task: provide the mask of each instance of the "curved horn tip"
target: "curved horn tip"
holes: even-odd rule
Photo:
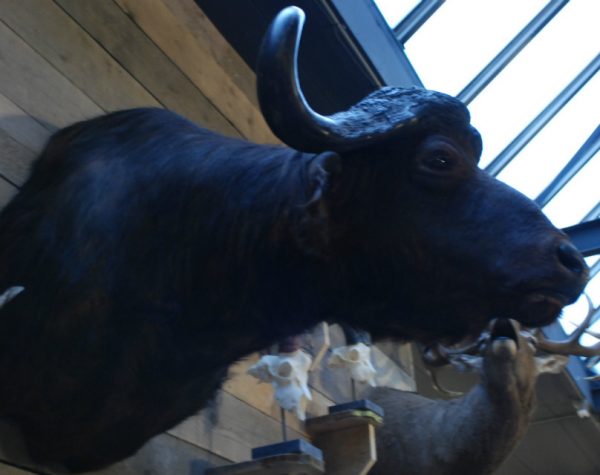
[[[297,69],[297,56],[306,14],[300,8],[292,6],[280,11],[272,21],[264,37],[259,53],[256,71],[257,75],[257,93],[261,110],[266,121],[275,135],[283,142],[296,149],[308,152],[317,152],[330,149],[327,145],[331,134],[329,121],[313,111],[307,103],[299,83]]]
[[[299,42],[299,36],[304,24],[306,16],[303,10],[296,6],[288,6],[280,11],[272,20],[263,39],[263,41],[259,55],[259,60],[266,55],[274,54],[276,56],[280,48],[284,48],[289,45],[281,41],[281,38],[296,37],[296,42],[291,44],[293,50],[289,53],[295,54],[296,47]]]
[[[293,16],[299,19],[304,19],[305,17],[305,13],[300,7],[293,5],[289,5],[291,6],[286,7],[280,11],[276,18],[286,16]]]
[[[0,294],[0,307],[1,307],[17,296],[19,294],[25,290],[25,288],[21,286],[14,286],[9,288],[4,292],[5,293]]]

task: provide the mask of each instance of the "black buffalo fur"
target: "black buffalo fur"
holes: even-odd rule
[[[524,280],[559,286],[574,281],[540,250],[540,243],[563,238],[530,201],[476,169],[478,153],[467,141],[468,121],[438,132],[453,138],[466,157],[447,178],[424,174],[419,162],[424,132],[374,150],[338,156],[334,153],[308,154],[277,146],[261,146],[209,132],[170,112],[157,109],[139,109],[114,113],[57,131],[33,167],[30,179],[0,215],[0,291],[19,284],[26,290],[0,310],[0,414],[20,427],[32,457],[39,462],[63,464],[75,472],[100,468],[131,455],[149,439],[199,411],[214,396],[232,362],[327,318],[371,330],[375,337],[421,338],[456,337],[482,329],[489,318],[521,308]],[[576,294],[581,288],[579,280],[569,288]]]

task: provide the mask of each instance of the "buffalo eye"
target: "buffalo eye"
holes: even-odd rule
[[[449,138],[438,135],[427,137],[420,145],[417,149],[414,158],[413,167],[413,177],[415,181],[429,189],[450,190],[465,180],[473,167],[468,165],[468,159],[464,156],[464,152],[459,145]]]
[[[451,169],[453,165],[452,158],[447,154],[442,152],[427,156],[423,157],[422,161],[422,165],[426,168],[428,168],[435,172],[443,171],[447,171]]]

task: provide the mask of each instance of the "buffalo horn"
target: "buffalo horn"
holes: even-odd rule
[[[379,120],[369,111],[356,106],[347,111],[328,116],[321,115],[313,110],[306,101],[299,83],[297,67],[298,48],[305,17],[303,10],[292,6],[281,11],[272,22],[263,40],[257,66],[257,84],[259,101],[263,115],[276,136],[286,144],[298,150],[308,152],[321,152],[325,150],[344,152],[369,146],[395,135],[399,129],[410,123],[415,123],[417,114],[411,108],[413,95],[417,95],[417,103],[428,92],[411,89],[401,92],[396,88],[385,88],[380,91],[394,90],[394,95],[399,94],[407,95],[407,106],[389,115],[380,109],[376,113],[383,120]]]
[[[0,308],[14,298],[20,293],[24,290],[25,290],[24,287],[19,286],[15,286],[7,289],[4,293],[0,294]]]

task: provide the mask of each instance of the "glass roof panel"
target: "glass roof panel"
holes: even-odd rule
[[[482,134],[485,146],[482,161],[483,167],[499,154],[561,91],[579,73],[586,67],[598,53],[600,42],[600,30],[597,25],[597,20],[600,16],[600,2],[570,2],[558,14],[488,86],[469,106],[474,124]],[[596,103],[600,103],[600,97],[596,97]]]
[[[426,87],[456,96],[486,65],[546,4],[546,0],[504,1],[453,0],[444,3],[435,13],[405,44],[405,51],[413,66]]]
[[[590,256],[585,258],[585,260],[588,266],[590,267],[600,260],[600,255],[593,255],[595,256]]]
[[[536,198],[575,154],[598,125],[600,120],[598,110],[600,103],[600,73],[596,75],[540,132],[510,163],[497,177],[503,181],[518,189],[532,199]],[[486,160],[491,157],[486,153]],[[483,168],[488,163],[482,163]]]
[[[393,29],[402,19],[420,3],[420,0],[373,0],[381,12],[389,26]]]
[[[598,274],[590,280],[586,287],[586,292],[591,299],[595,307],[600,306],[600,274]]]
[[[562,320],[563,326],[566,332],[569,333],[573,331],[576,325],[578,325],[584,319],[589,309],[588,301],[583,294],[575,303],[564,308],[562,314]]]
[[[581,221],[586,214],[600,201],[600,187],[598,183],[600,175],[600,152],[598,152],[581,170],[543,209],[545,213],[554,224],[559,227],[565,227],[576,224]]]

